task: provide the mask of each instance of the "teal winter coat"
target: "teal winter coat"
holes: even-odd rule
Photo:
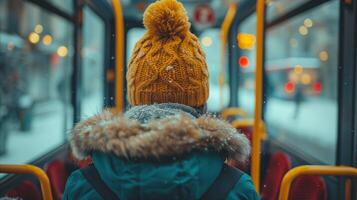
[[[74,129],[71,135],[70,141],[73,152],[76,157],[82,159],[91,154],[95,166],[103,180],[110,189],[115,192],[120,200],[139,199],[199,199],[208,189],[218,176],[226,158],[235,159],[243,162],[249,154],[250,149],[248,140],[242,135],[238,133],[227,123],[211,116],[201,115],[192,108],[178,104],[155,104],[146,106],[136,106],[131,109],[123,116],[115,115],[108,111],[79,123]],[[63,198],[77,200],[101,199],[100,195],[95,191],[78,170],[72,173],[67,182]],[[259,199],[249,176],[244,174],[229,193],[227,199],[234,200],[254,200]]]

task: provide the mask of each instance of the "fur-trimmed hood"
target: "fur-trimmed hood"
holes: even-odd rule
[[[143,159],[168,157],[173,156],[181,156],[194,151],[213,151],[218,152],[224,155],[228,158],[240,161],[245,161],[250,153],[250,145],[248,139],[243,135],[239,133],[228,123],[210,115],[201,115],[195,110],[189,107],[178,104],[155,104],[151,105],[137,106],[132,108],[123,115],[117,115],[107,110],[77,124],[70,135],[70,143],[74,154],[78,159],[82,159],[86,157],[93,151],[97,151],[107,153],[114,153],[115,155],[129,159]]]

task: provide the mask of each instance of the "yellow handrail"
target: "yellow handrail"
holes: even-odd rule
[[[116,76],[115,83],[115,106],[114,111],[117,112],[122,112],[124,107],[124,52],[124,20],[122,8],[120,1],[121,0],[112,0],[113,10],[114,10],[115,22],[115,72]]]
[[[30,174],[34,175],[38,178],[40,182],[42,195],[44,200],[52,200],[52,195],[50,182],[48,177],[45,172],[41,169],[35,166],[31,165],[0,165],[0,173],[5,173],[24,174]]]
[[[256,29],[257,35],[256,58],[255,96],[255,104],[254,123],[252,139],[252,160],[251,169],[252,179],[257,192],[259,192],[260,170],[260,161],[261,141],[261,137],[260,124],[262,120],[261,118],[262,112],[262,103],[263,81],[263,68],[264,34],[265,4],[265,0],[257,0],[256,8],[257,12],[257,22]]]
[[[318,165],[313,166],[305,165],[306,166],[301,166],[291,169],[284,177],[282,182],[280,191],[279,200],[287,200],[289,196],[289,193],[291,185],[294,179],[295,179],[300,176],[305,175],[324,175],[345,176],[357,176],[357,168],[352,167],[338,166],[316,166]]]
[[[228,32],[231,25],[236,14],[237,8],[237,4],[235,3],[231,3],[233,4],[230,4],[227,12],[221,27],[220,35],[221,37],[221,70],[219,78],[220,96],[220,101],[221,107],[223,110],[223,87],[225,80],[225,62],[226,48],[228,37]]]
[[[234,121],[230,124],[235,128],[238,129],[244,127],[253,127],[254,123],[254,119],[239,119]]]
[[[246,127],[253,127],[254,125],[254,119],[239,119],[234,121],[230,124],[236,129],[238,129]],[[265,124],[263,121],[260,121],[260,125],[259,128],[261,136],[261,139],[264,140],[268,137],[266,133]]]
[[[230,117],[236,115],[236,116],[240,116],[244,118],[245,120],[248,116],[248,114],[244,109],[236,107],[231,107],[226,109],[221,112],[221,117],[226,120]]]

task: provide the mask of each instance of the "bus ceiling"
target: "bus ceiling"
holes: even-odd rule
[[[211,26],[219,27],[223,21],[226,14],[228,8],[231,3],[237,3],[245,1],[243,0],[203,0],[205,1],[199,0],[178,0],[183,3],[186,9],[193,26],[197,29],[195,21],[195,14],[198,7],[202,6],[206,6],[210,8],[214,13],[214,24]],[[124,17],[127,19],[131,19],[141,21],[143,13],[149,4],[156,0],[122,0],[121,2],[123,7],[124,13]]]

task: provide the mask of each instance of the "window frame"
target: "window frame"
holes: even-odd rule
[[[340,37],[339,71],[339,113],[338,111],[339,118],[337,152],[337,165],[347,165],[357,167],[357,138],[356,134],[357,124],[357,59],[357,38],[356,34],[357,28],[357,3],[350,4],[346,1],[341,1],[340,4],[341,5],[340,10],[341,15],[340,20]],[[338,195],[339,199],[344,199],[344,184],[345,178],[339,178],[338,186],[339,191]],[[357,185],[353,184],[352,191],[356,191]],[[356,194],[352,192],[352,198],[356,198]]]
[[[237,107],[238,105],[238,95],[232,95],[237,93],[238,89],[238,75],[240,74],[239,69],[237,66],[237,61],[239,57],[239,53],[236,41],[236,35],[237,37],[239,27],[242,21],[243,21],[253,14],[255,13],[256,7],[255,9],[256,0],[249,0],[242,4],[243,5],[238,6],[238,10],[242,10],[238,12],[237,12],[228,33],[228,53],[229,81],[230,89],[229,94],[230,92],[230,97],[229,106],[232,107]]]
[[[238,57],[239,52],[237,52],[237,48],[232,48],[235,44],[235,36],[241,22],[251,15],[255,12],[255,1],[246,1],[239,7],[243,12],[238,12],[232,25],[230,29],[230,36],[229,43],[230,41],[229,55],[231,75],[231,92],[237,92],[237,80],[239,75],[237,75],[236,65],[234,62]],[[311,0],[304,3],[281,16],[275,19],[270,22],[265,22],[266,24],[264,31],[265,34],[269,29],[286,21],[296,16],[304,13],[331,0]],[[343,48],[347,49],[352,47],[345,47],[348,43],[353,44],[347,39],[352,37],[351,32],[349,36],[343,36],[342,33],[344,27],[345,29],[347,25],[341,24],[347,19],[342,19],[342,15],[340,18],[339,31],[341,33],[339,37],[340,44],[339,45],[339,50],[343,49]],[[338,136],[338,142],[339,146],[344,146],[345,142],[340,143],[341,127],[347,127],[340,122],[339,120],[338,125],[339,127],[337,132]],[[340,118],[341,114],[340,112],[342,103],[341,102],[341,94],[339,91],[337,102],[338,100],[338,118]],[[350,58],[342,58],[342,52],[338,57],[339,62],[338,65],[342,66],[344,60],[351,59],[352,55],[347,56]],[[345,78],[340,76],[342,70],[339,70],[338,79],[338,89]],[[340,2],[341,15],[343,12],[349,12],[345,10],[348,9],[344,3]],[[238,106],[237,98],[233,99],[231,98],[230,106]],[[336,159],[338,160],[342,157],[341,153],[337,153]],[[266,87],[264,87],[264,92],[263,96],[266,97]],[[266,75],[266,70],[264,70],[264,78]],[[291,153],[296,154],[296,152],[291,151]],[[308,159],[303,160],[311,160],[316,161],[313,159]],[[352,115],[350,114],[347,116],[352,117]],[[352,138],[348,138],[350,142]],[[250,12],[246,11],[250,10]],[[345,44],[343,45],[343,41]],[[336,163],[339,164],[339,162]]]
[[[105,28],[104,55],[105,65],[104,69],[105,71],[104,75],[106,75],[109,70],[115,70],[114,59],[109,59],[115,55],[114,38],[115,31],[114,14],[111,5],[105,0],[73,0],[74,10],[73,14],[66,12],[47,1],[37,0],[21,0],[25,3],[28,2],[53,15],[60,17],[70,23],[73,27],[72,35],[67,37],[72,37],[74,50],[73,59],[71,83],[71,105],[73,109],[73,125],[78,122],[80,118],[81,88],[81,55],[82,43],[80,40],[82,37],[82,27],[83,7],[87,6],[104,21]],[[53,149],[41,156],[28,163],[38,166],[43,166],[55,157],[64,157],[68,149],[68,142],[64,140],[63,143],[58,146],[54,146]],[[10,174],[0,178],[0,186],[1,184],[0,194],[6,192],[10,187],[15,185],[23,180],[35,180],[31,175],[18,175]],[[114,99],[111,103],[109,96],[114,96],[115,90],[115,81],[109,81],[103,76],[104,84],[104,96],[106,100],[104,103],[104,107],[108,107],[113,106]]]
[[[108,73],[115,72],[115,59],[111,58],[115,56],[115,46],[113,45],[115,42],[115,27],[114,14],[111,5],[105,0],[98,0],[100,1],[92,0],[85,0],[87,6],[103,20],[105,28],[105,34],[104,32],[105,37],[104,46],[105,51],[104,52],[104,75],[107,77],[103,79],[104,83],[104,107],[115,107],[115,100],[110,97],[115,97],[115,81],[108,79]]]
[[[340,16],[338,28],[339,32],[339,45],[338,66],[344,66],[339,68],[337,76],[337,86],[338,90],[337,103],[338,114],[337,132],[336,165],[346,165],[357,166],[357,159],[356,151],[352,150],[357,148],[357,137],[353,134],[347,134],[357,129],[357,49],[357,37],[355,33],[357,30],[357,5],[355,2],[351,5],[346,1],[339,1],[340,5]],[[246,10],[254,10],[255,6],[255,1],[244,1],[240,6],[234,21],[230,29],[229,36],[229,47],[229,64],[231,75],[231,92],[238,92],[237,83],[238,77],[235,62],[238,57],[236,49],[231,47],[235,45],[235,38],[240,22],[247,17]],[[265,22],[264,37],[267,30],[292,18],[307,11],[332,0],[310,0],[291,10],[281,16],[274,19],[270,22]],[[287,152],[298,163],[303,164],[322,163],[315,159],[306,157],[295,150],[290,149],[283,145],[278,143],[272,139],[267,140],[268,152],[273,152],[279,150]],[[344,199],[344,183],[342,178],[326,177],[329,187],[337,188],[336,192],[332,192],[331,197],[340,199]],[[237,106],[237,95],[231,95],[231,99],[230,106]],[[267,93],[266,83],[263,92],[263,98],[265,98]],[[342,86],[345,81],[351,82],[350,86]],[[264,120],[265,106],[263,103],[263,118]],[[264,67],[263,79],[267,75]],[[355,184],[353,188],[357,187]],[[265,54],[264,59],[265,62]]]
[[[338,87],[337,106],[338,114],[337,132],[336,165],[346,165],[357,166],[357,158],[356,151],[352,150],[357,148],[357,137],[353,134],[346,134],[357,130],[357,59],[357,37],[355,33],[357,30],[357,5],[355,2],[350,4],[346,1],[339,1],[340,7],[340,16],[338,28],[339,33],[338,40],[339,44],[338,66],[343,66],[338,68],[337,89]],[[264,34],[264,38],[268,29],[269,29],[307,11],[332,0],[310,0],[276,18],[269,22],[265,21]],[[229,47],[235,46],[235,37],[237,33],[238,27],[241,21],[247,17],[246,10],[254,10],[247,15],[254,13],[255,2],[251,4],[252,1],[244,1],[239,7],[242,12],[237,12],[234,22],[230,28],[229,37]],[[318,163],[322,163],[315,159],[306,157],[295,150],[290,149],[283,145],[269,139],[267,142],[269,152],[273,152],[277,150],[282,150],[290,154],[296,162],[301,164]],[[229,48],[229,64],[231,75],[231,92],[238,92],[237,83],[237,70],[234,62],[238,59],[238,54],[236,48]],[[344,183],[342,178],[332,178],[326,178],[331,181],[328,185],[333,184],[339,191],[334,193],[330,196],[341,199],[344,198]],[[237,97],[231,99],[230,106],[237,106]],[[266,83],[263,92],[263,99],[267,94]],[[263,78],[267,76],[264,62],[264,71]],[[263,118],[264,120],[265,106],[263,103]],[[346,81],[352,84],[344,86]],[[232,97],[238,95],[230,95]],[[264,61],[265,63],[265,54]]]
[[[47,12],[50,14],[61,18],[67,22],[72,26],[72,32],[75,32],[76,27],[74,25],[74,16],[67,13],[63,11],[57,7],[46,1],[34,0],[21,0],[25,3],[29,3],[35,6],[38,6],[40,10]],[[33,161],[28,162],[29,164],[38,165],[42,164],[44,160],[48,160],[45,158],[49,158],[47,154],[44,154],[44,155],[34,159]],[[49,154],[53,155],[50,153],[58,149],[63,148],[61,147],[67,143],[65,140],[60,145],[53,147],[53,149],[49,151]],[[1,178],[0,179],[0,184],[4,184],[2,183],[8,180],[7,179],[12,177],[14,175],[7,175]],[[73,71],[72,76],[73,76],[74,72],[77,67],[78,66],[72,65],[73,69]],[[72,107],[74,111],[75,107],[72,102],[69,104],[67,104],[72,106]],[[73,46],[77,45],[75,40],[73,40],[73,41]],[[76,91],[70,94],[71,98]],[[76,55],[76,50],[75,48],[74,55]],[[71,82],[71,90],[72,88],[72,80]],[[77,56],[73,56],[75,60],[75,58]],[[72,114],[75,115],[75,113]]]

